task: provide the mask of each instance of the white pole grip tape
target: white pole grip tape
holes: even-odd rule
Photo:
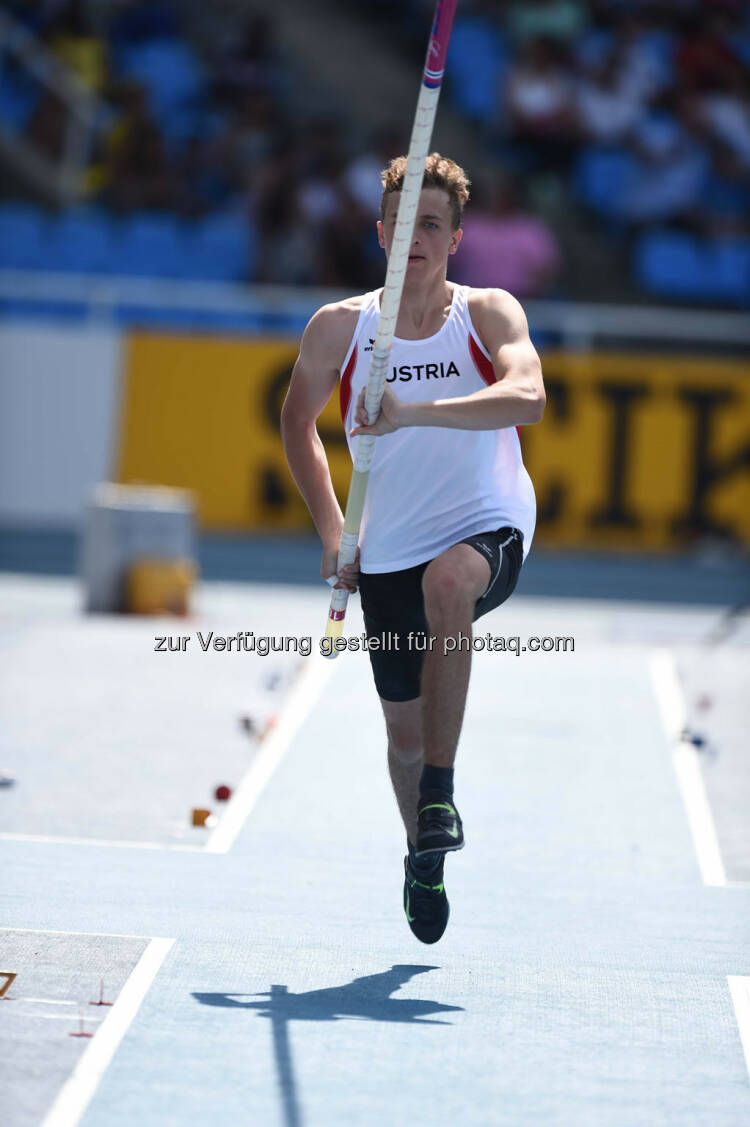
[[[338,558],[338,568],[355,561],[358,545],[358,533],[342,532]]]

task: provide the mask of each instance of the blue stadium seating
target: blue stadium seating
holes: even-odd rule
[[[224,281],[242,281],[252,276],[254,270],[255,248],[254,231],[245,213],[230,211],[211,214],[196,224],[186,243],[182,277]]]
[[[634,261],[636,278],[646,291],[665,297],[688,298],[703,284],[703,274],[697,241],[689,234],[659,230],[644,233],[636,242]]]
[[[623,201],[637,170],[637,161],[625,149],[601,146],[588,146],[581,151],[576,162],[573,175],[573,191],[586,205],[604,217],[615,219],[621,217]]]
[[[489,124],[499,111],[501,100],[501,83],[508,61],[507,48],[498,27],[478,16],[458,16],[452,34],[447,79],[453,101],[472,119]]]
[[[719,302],[741,306],[750,306],[750,239],[699,240],[689,233],[662,230],[644,232],[636,242],[634,254],[634,270],[636,279],[645,291],[660,297],[682,300]]]
[[[255,230],[245,211],[235,210],[213,213],[199,220],[187,222],[167,213],[139,212],[126,219],[112,219],[106,211],[93,207],[79,207],[59,216],[51,216],[39,208],[21,204],[0,205],[0,269],[19,269],[65,271],[77,273],[108,273],[142,277],[200,279],[220,281],[244,281],[253,276],[256,252]]]
[[[715,300],[750,307],[750,239],[746,238],[716,240],[713,247],[714,279],[714,290],[712,296]]]
[[[26,129],[33,113],[39,94],[38,88],[22,76],[18,76],[12,73],[0,73],[0,124],[14,133],[21,133]]]
[[[86,273],[112,272],[118,267],[113,255],[112,221],[107,212],[98,209],[82,207],[74,209],[62,215],[52,224],[45,259],[46,269]]]
[[[139,212],[116,224],[113,245],[113,257],[114,273],[143,277],[170,277],[177,278],[182,277],[183,245],[181,225],[175,216],[156,212]]]
[[[168,122],[171,115],[194,106],[203,91],[205,82],[202,70],[191,48],[185,43],[170,39],[157,39],[129,49],[122,56],[122,73],[137,80],[147,88],[151,109],[162,125]]]
[[[0,205],[0,268],[9,269],[41,269],[46,266],[49,229],[50,221],[43,211],[30,205],[13,203]]]
[[[41,209],[21,204],[0,205],[0,268],[122,274],[143,277],[199,279],[234,282],[253,279],[256,256],[256,232],[244,209],[216,212],[189,224],[169,214],[142,212],[123,220],[111,220],[106,212],[93,207],[80,207],[58,217],[51,217]],[[633,264],[635,279],[646,293],[673,300],[719,302],[745,308],[750,306],[750,238],[699,239],[686,232],[659,229],[643,233],[635,242]]]

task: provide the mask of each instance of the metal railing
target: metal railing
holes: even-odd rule
[[[339,290],[262,285],[252,286],[225,283],[57,273],[0,270],[0,310],[33,313],[40,309],[53,316],[56,305],[63,316],[74,312],[79,320],[133,322],[144,309],[169,321],[171,314],[217,319],[217,329],[226,317],[242,318],[261,329],[272,320],[275,330],[295,335],[318,307],[346,296]],[[531,300],[523,304],[533,331],[556,339],[565,348],[581,351],[612,341],[651,344],[658,342],[714,346],[737,351],[750,347],[750,319],[743,313],[642,305],[637,306]]]

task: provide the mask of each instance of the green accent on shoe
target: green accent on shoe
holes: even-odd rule
[[[447,810],[455,816],[457,812],[452,805],[444,803],[432,803],[419,809],[418,816],[422,814],[425,811],[434,808],[438,808]]]
[[[436,885],[428,884],[415,879],[417,878],[412,879],[406,878],[413,888],[414,884],[425,889],[438,892],[442,891],[444,886],[442,882]]]
[[[426,944],[436,943],[443,935],[448,922],[450,910],[442,878],[442,861],[440,865],[439,883],[428,883],[436,879],[438,873],[424,874],[425,880],[419,880],[411,867],[409,857],[404,857],[405,875],[403,905],[409,928],[417,939]],[[412,913],[412,901],[416,908],[416,913]]]

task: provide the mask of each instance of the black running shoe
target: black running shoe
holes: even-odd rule
[[[443,858],[434,873],[420,879],[411,866],[408,855],[404,859],[405,871],[404,894],[404,908],[408,924],[415,937],[425,944],[436,943],[442,936],[449,920],[449,904],[443,882]]]
[[[430,852],[447,852],[461,849],[464,845],[464,838],[460,816],[452,802],[441,796],[431,797],[427,795],[420,797],[418,809],[418,823],[415,856],[419,857]]]

